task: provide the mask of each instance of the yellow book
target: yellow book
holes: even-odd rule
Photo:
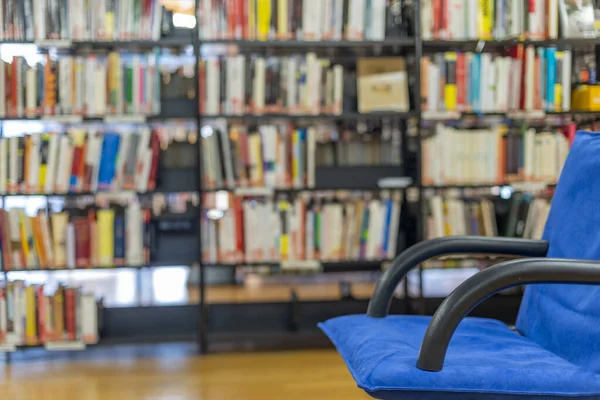
[[[248,32],[246,40],[254,40],[256,37],[256,0],[247,0],[248,4],[248,15],[247,28]]]
[[[45,187],[47,172],[47,166],[49,154],[48,155],[49,150],[51,137],[52,135],[48,133],[44,133],[41,137],[41,147],[42,147],[40,155],[39,179],[38,184],[39,182],[39,188],[43,189]]]
[[[457,104],[457,97],[456,74],[456,68],[457,52],[446,52],[445,55],[446,69],[445,67],[446,73],[444,91],[444,102],[446,110],[456,110]]]
[[[564,67],[564,53],[561,51],[556,51],[555,56],[556,54],[556,76],[554,88],[554,103],[555,104],[551,105],[555,111],[561,111],[562,109],[563,94],[562,81],[562,71]]]
[[[26,314],[26,326],[25,324],[26,344],[28,345],[37,345],[37,327],[36,308],[36,304],[35,287],[31,285],[26,287],[25,288]]]
[[[288,215],[290,204],[288,201],[280,201],[278,204],[279,213],[281,220],[281,229],[279,241],[280,260],[289,260],[289,232]]]
[[[104,266],[108,267],[113,266],[114,262],[114,220],[115,214],[113,209],[102,209],[97,211],[97,230],[98,252],[98,262],[99,266]]]
[[[300,145],[300,134],[297,129],[292,132],[292,183],[296,182],[299,178],[300,169],[299,160],[297,156],[297,150]]]
[[[279,40],[284,40],[288,38],[288,0],[278,0],[277,15],[277,35]]]
[[[479,34],[479,38],[484,40],[488,40],[492,39],[492,34],[494,14],[494,0],[479,0],[478,9],[478,18]]]
[[[118,52],[111,52],[108,57],[108,74],[109,104],[112,110],[116,112],[118,102],[117,97],[119,94],[119,75],[118,71],[119,67],[119,57],[120,57]]]
[[[107,40],[108,39],[112,39],[114,34],[114,20],[115,20],[114,16],[114,12],[108,10],[105,14],[105,30],[104,34]]]
[[[452,232],[451,225],[448,217],[449,213],[449,209],[448,205],[446,201],[443,201],[443,205],[444,225],[444,232],[445,236],[450,236]]]
[[[29,259],[29,250],[30,252],[28,237],[26,227],[26,223],[25,218],[29,218],[21,212],[19,214],[19,226],[21,242],[22,251],[24,256],[26,267]]]
[[[254,161],[253,166],[254,172],[254,176],[251,176],[251,180],[254,186],[259,186],[263,185],[263,162],[261,148],[261,138],[259,134],[255,134],[249,136],[250,144],[250,149],[252,152]]]
[[[257,39],[263,41],[268,40],[271,20],[272,8],[272,0],[257,0],[257,28],[258,33],[257,35]]]

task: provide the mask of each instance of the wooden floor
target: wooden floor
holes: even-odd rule
[[[281,352],[221,354],[213,354],[201,357],[190,354],[190,348],[182,349],[168,346],[155,349],[152,355],[133,349],[103,351],[99,349],[94,350],[95,356],[70,354],[63,356],[47,353],[15,360],[9,365],[0,367],[0,391],[2,399],[21,400],[55,400],[106,400],[110,399],[137,400],[183,400],[192,399],[197,400],[322,399],[340,399],[349,400],[369,398],[356,386],[341,359],[334,350],[321,350]]]

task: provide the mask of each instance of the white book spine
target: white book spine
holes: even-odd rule
[[[66,238],[66,244],[67,268],[72,269],[76,268],[75,242],[76,241],[75,236],[75,228],[72,222],[67,225]]]
[[[548,0],[548,39],[558,39],[558,0]]]
[[[217,59],[212,59],[207,62],[206,79],[207,92],[206,105],[206,110],[207,114],[212,115],[219,114],[219,100],[220,96],[219,91],[220,76],[219,63]]]
[[[143,223],[141,209],[139,203],[132,203],[127,206],[125,220],[126,218],[126,259],[128,265],[138,265],[142,264],[144,260],[143,247]]]
[[[432,0],[421,0],[421,35],[423,40],[433,40],[433,15]]]
[[[8,187],[9,191],[14,192],[18,191],[17,184],[18,186],[18,173],[19,169],[18,158],[18,137],[10,137],[9,140],[9,164],[8,169],[9,177],[8,179],[9,183]]]
[[[315,188],[315,176],[316,164],[315,160],[316,148],[316,136],[317,132],[315,127],[309,127],[307,130],[307,139],[306,137],[307,145],[307,167],[307,188]]]
[[[562,111],[570,111],[571,105],[571,85],[572,55],[571,51],[564,51],[563,54],[562,77],[562,86],[563,90],[562,103]]]
[[[41,135],[31,135],[31,148],[29,160],[28,177],[26,177],[27,181],[27,187],[32,191],[38,191],[40,162]]]
[[[286,64],[287,68],[287,72],[286,76],[287,80],[287,105],[290,110],[294,110],[298,106],[297,102],[298,96],[297,71],[297,57],[290,57]]]
[[[2,118],[6,117],[6,90],[5,85],[0,85],[0,118]],[[0,60],[0,78],[3,82],[5,80],[5,76],[6,74],[5,69],[6,63],[2,60]]]
[[[264,111],[265,103],[265,82],[266,78],[265,73],[266,66],[264,58],[260,57],[256,59],[255,66],[255,75],[253,85],[253,97],[254,113],[261,113]]]
[[[34,114],[36,110],[37,100],[37,84],[36,69],[28,69],[26,75],[26,80],[27,84],[26,89],[26,114],[30,115]],[[1,61],[0,64],[4,64]]]
[[[365,22],[366,0],[349,0],[349,4],[348,31],[348,40],[364,40],[365,36]]]

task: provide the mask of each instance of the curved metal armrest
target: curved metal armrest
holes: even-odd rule
[[[476,306],[489,297],[507,288],[534,283],[563,283],[586,284],[600,284],[600,262],[559,259],[537,259],[514,260],[498,264],[481,271],[465,281],[447,297],[437,310],[429,324],[422,343],[417,363],[419,369],[436,372],[442,369],[448,345],[456,329],[463,318]]]
[[[437,256],[456,254],[488,254],[509,255],[533,257],[542,257],[546,255],[548,248],[548,241],[510,238],[501,238],[470,236],[453,236],[433,239],[419,243],[409,248],[395,258],[391,266],[387,269],[379,280],[372,298],[369,303],[367,313],[371,317],[384,318],[388,313],[394,290],[409,271],[422,262]]]

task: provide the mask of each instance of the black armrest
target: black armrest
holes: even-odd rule
[[[586,284],[600,284],[600,262],[559,259],[525,259],[509,261],[492,266],[478,273],[464,282],[448,296],[436,311],[426,331],[421,347],[417,364],[418,369],[436,372],[442,369],[448,345],[456,329],[463,318],[476,306],[490,296],[507,288],[534,283],[563,283]]]
[[[424,261],[437,256],[456,254],[491,254],[536,257],[542,257],[546,255],[548,248],[548,241],[508,238],[501,238],[470,236],[455,236],[434,239],[422,242],[410,247],[394,259],[391,266],[386,270],[378,282],[374,294],[369,303],[367,312],[369,316],[379,318],[385,317],[388,313],[394,290],[409,271]]]

